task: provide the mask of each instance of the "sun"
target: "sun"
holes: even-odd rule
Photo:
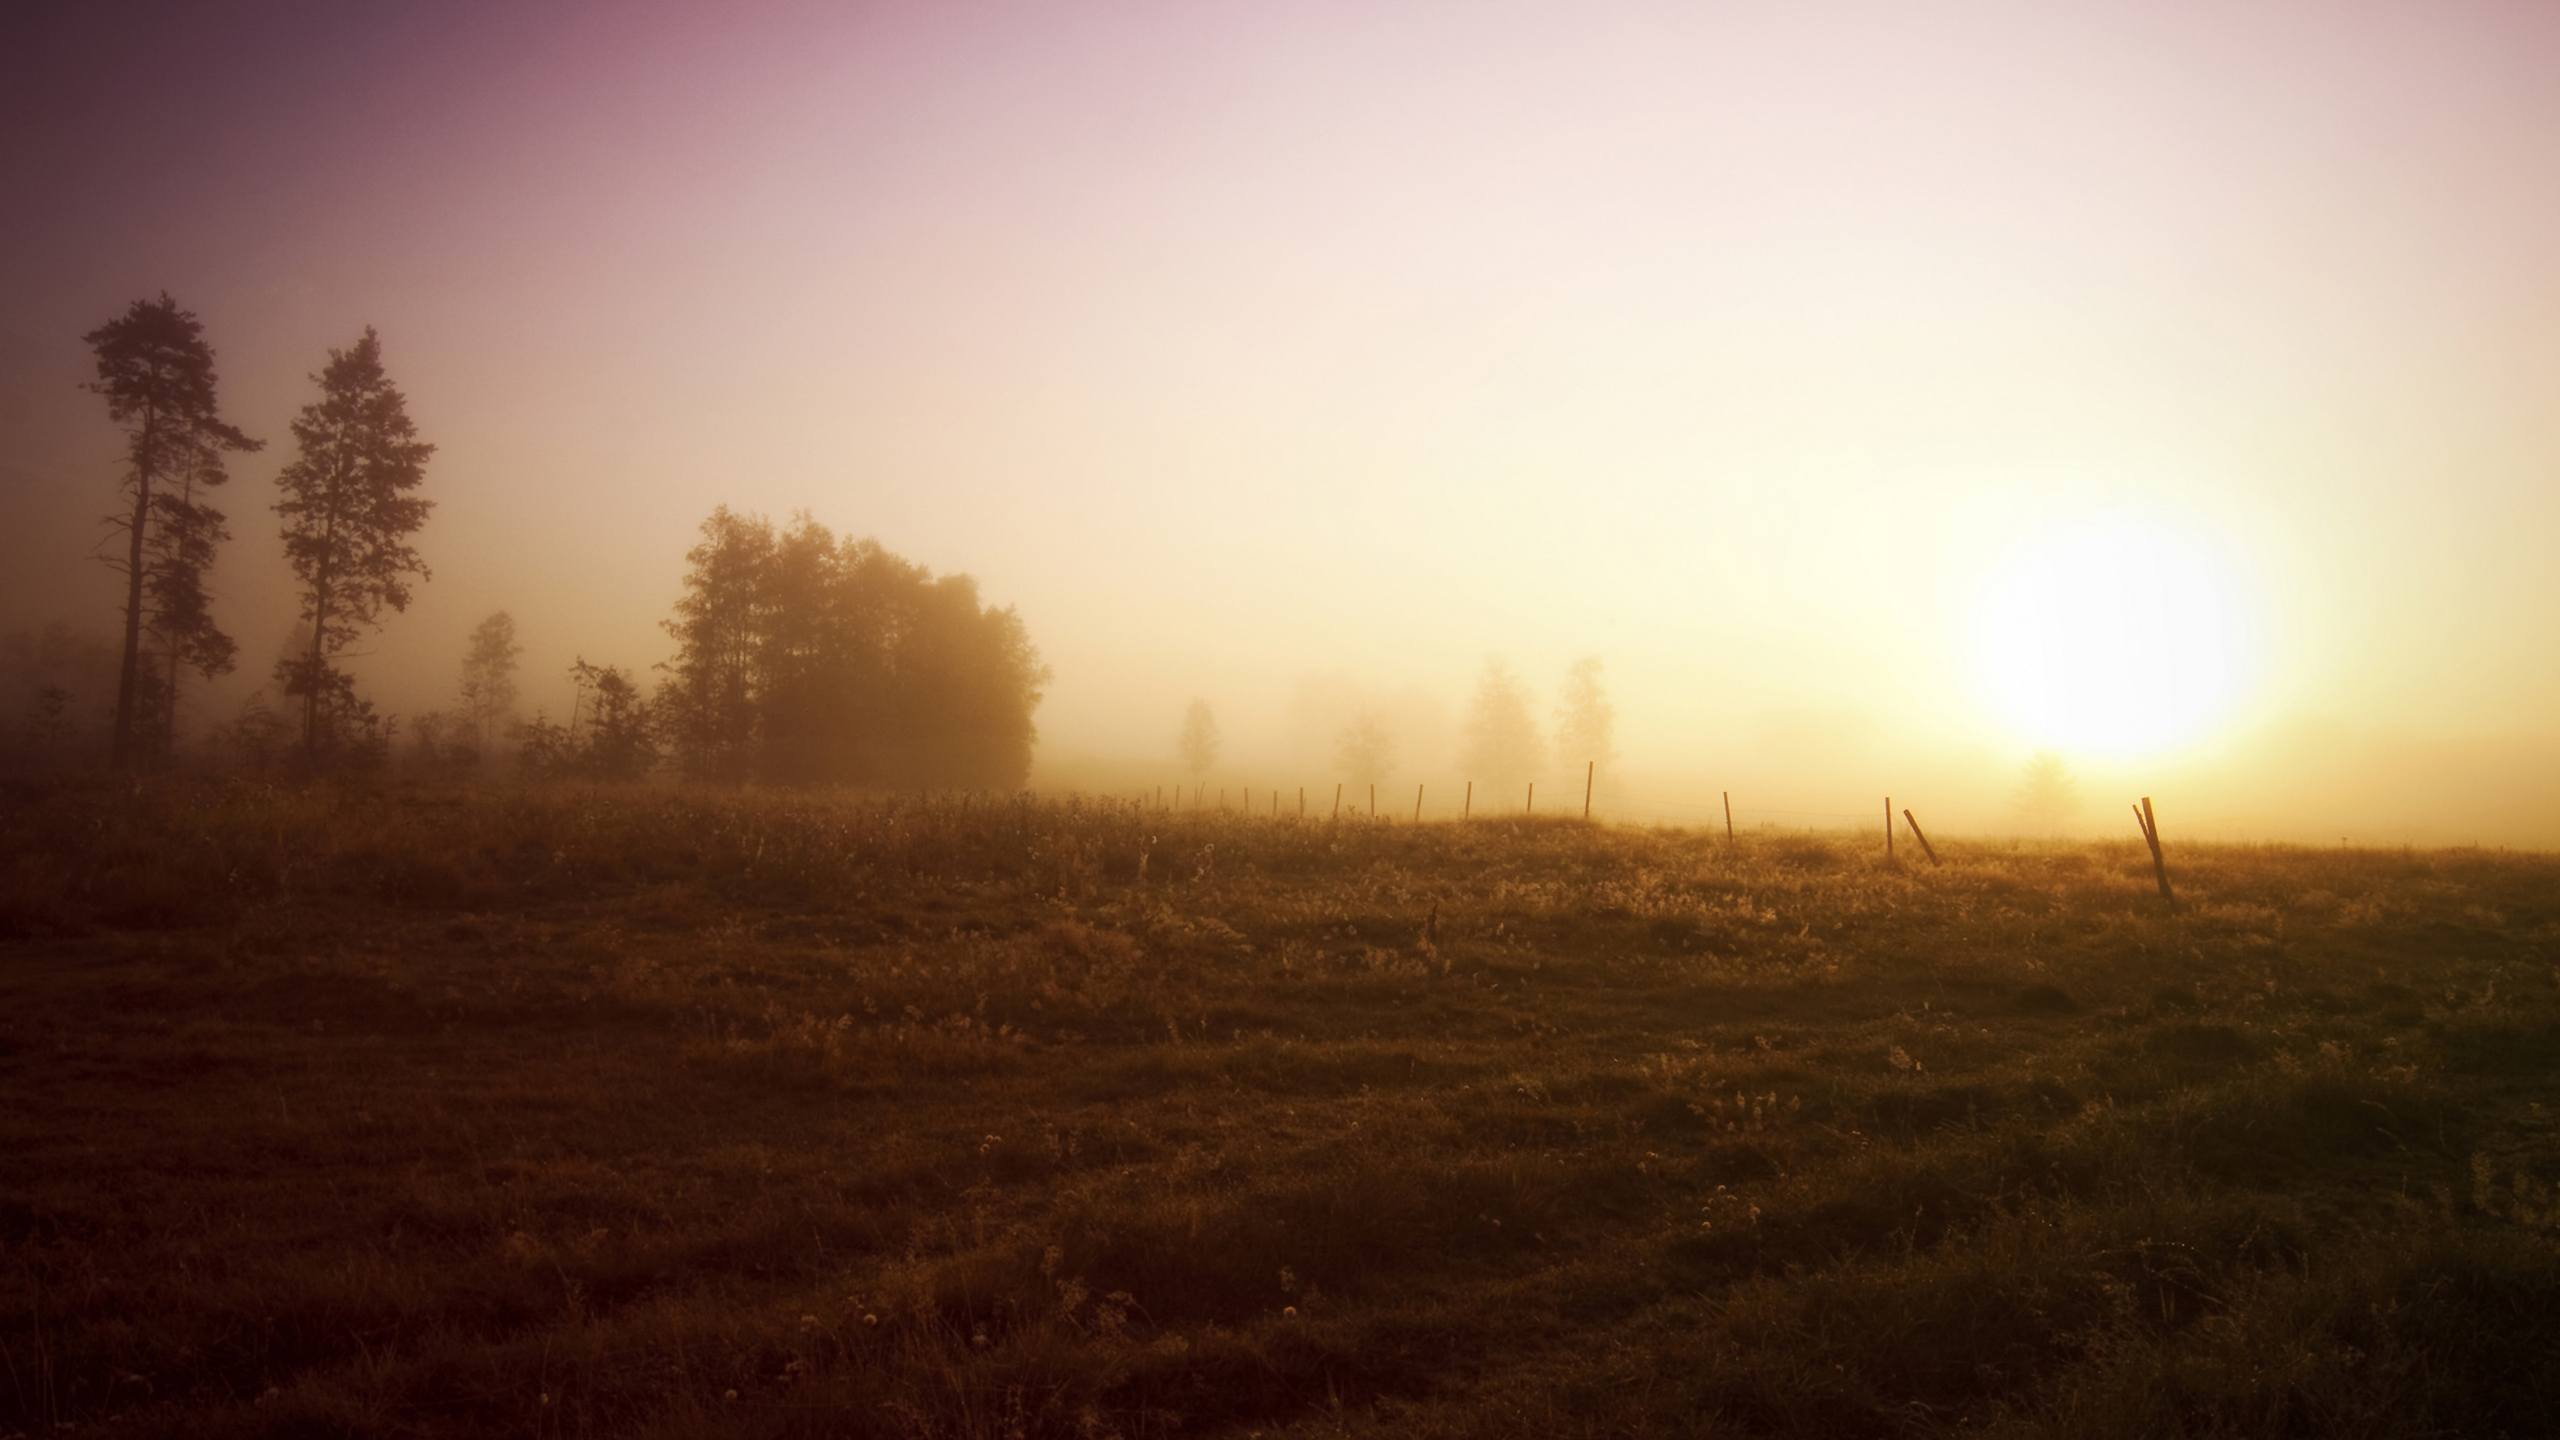
[[[2157,755],[2207,738],[2233,715],[2254,662],[2251,615],[2235,568],[2198,537],[2146,516],[2091,514],[2026,536],[1993,567],[1982,590],[1975,629],[1979,685],[1991,710],[2027,745],[2099,760],[2131,760]]]

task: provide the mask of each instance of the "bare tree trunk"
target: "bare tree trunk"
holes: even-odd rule
[[[151,472],[138,465],[133,476],[133,532],[125,545],[125,662],[115,678],[115,769],[133,769],[133,691],[143,679],[143,527],[151,516]]]
[[[327,611],[327,593],[325,580],[315,588],[313,630],[307,658],[305,709],[305,760],[315,767],[319,758],[319,707],[323,640]]]
[[[174,641],[166,641],[167,655],[166,687],[163,695],[164,711],[162,718],[161,753],[164,763],[176,753],[175,734],[176,699],[178,691],[181,649]],[[189,471],[181,495],[181,514],[187,514],[191,508],[194,473]],[[182,538],[181,562],[184,559]]]

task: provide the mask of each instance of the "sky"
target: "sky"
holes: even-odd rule
[[[1217,708],[1238,787],[1323,784],[1340,711],[1397,713],[1410,783],[1459,784],[1455,732],[1486,660],[1507,660],[1546,707],[1576,657],[1601,656],[1618,712],[1617,803],[1627,819],[1697,820],[1729,789],[1745,822],[1853,824],[1895,793],[1956,828],[1997,827],[2030,754],[2052,748],[2079,774],[2093,828],[2150,792],[2174,836],[2560,846],[2560,7],[2542,3],[1112,4],[35,4],[0,15],[0,627],[116,624],[119,582],[94,559],[117,457],[80,336],[166,288],[207,325],[230,418],[271,445],[236,465],[216,599],[244,664],[192,704],[217,719],[263,680],[295,607],[267,506],[313,371],[370,324],[429,441],[428,583],[355,662],[366,692],[404,714],[448,705],[467,630],[504,607],[527,640],[528,702],[566,706],[568,661],[654,665],[693,529],[714,505],[814,514],[1016,605],[1056,675],[1040,712],[1042,784],[1170,782],[1180,714],[1195,695]]]

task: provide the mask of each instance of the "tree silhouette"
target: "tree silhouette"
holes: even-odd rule
[[[182,471],[175,494],[165,490],[152,498],[157,518],[150,541],[146,588],[153,600],[149,629],[164,666],[157,697],[158,747],[163,755],[174,752],[178,689],[182,665],[209,679],[233,669],[237,645],[213,620],[204,579],[220,544],[230,538],[224,513],[196,497],[198,488],[210,489],[228,481],[217,451]]]
[[[365,629],[377,625],[381,609],[406,610],[411,576],[425,579],[430,572],[406,538],[421,527],[434,503],[414,496],[435,447],[418,439],[403,396],[384,372],[377,333],[369,326],[351,349],[331,351],[327,366],[314,379],[322,392],[291,424],[299,452],[278,478],[286,555],[303,588],[302,615],[312,626],[306,652],[278,664],[277,677],[286,693],[303,698],[305,763],[318,763],[337,721],[362,724],[371,707],[357,708],[350,679],[334,669],[334,658]]]
[[[1506,663],[1488,659],[1479,680],[1466,727],[1467,746],[1462,760],[1470,778],[1484,782],[1492,794],[1500,795],[1537,776],[1544,762],[1545,749],[1522,688]]]
[[[218,417],[213,352],[196,317],[163,292],[156,301],[136,301],[125,314],[83,337],[95,354],[96,378],[84,387],[106,398],[110,420],[125,429],[124,507],[106,522],[125,533],[125,556],[111,564],[126,577],[124,634],[111,743],[112,762],[128,769],[139,759],[143,636],[155,610],[173,685],[178,662],[228,667],[232,644],[213,624],[203,602],[202,573],[224,532],[221,515],[193,498],[197,487],[211,489],[227,480],[222,458],[226,452],[255,451],[263,444]],[[180,486],[174,502],[163,487]]]
[[[705,521],[668,631],[678,643],[655,707],[659,729],[685,771],[696,776],[1012,789],[1027,780],[1037,731],[1031,721],[1048,674],[1015,611],[982,605],[974,581],[964,575],[936,576],[867,540],[841,540],[805,514],[778,533],[769,522],[721,508]]]
[[[1602,681],[1603,663],[1598,657],[1583,657],[1569,668],[1555,714],[1558,759],[1570,765],[1576,762],[1594,763],[1604,777],[1612,773],[1616,756],[1614,745],[1615,707],[1609,699]]]
[[[658,755],[650,705],[630,676],[618,667],[592,665],[579,656],[570,668],[575,697],[571,725],[555,743],[558,751],[547,760],[552,768],[600,779],[623,780],[639,778],[657,763]],[[580,733],[580,716],[584,716],[584,734]]]
[[[1393,770],[1396,750],[1394,736],[1374,714],[1364,712],[1340,733],[1336,747],[1336,765],[1342,779],[1354,784],[1372,785],[1386,778]]]
[[[2023,830],[2054,836],[2067,830],[2080,812],[2081,802],[2076,782],[2060,756],[2053,751],[2043,751],[2030,758],[2012,805]]]
[[[1205,700],[1195,698],[1188,706],[1177,739],[1177,755],[1195,779],[1204,776],[1216,763],[1221,746],[1221,738],[1216,720]]]
[[[663,626],[677,644],[677,655],[668,663],[668,729],[686,771],[700,778],[745,780],[756,762],[761,726],[759,647],[775,539],[770,523],[720,506],[701,524],[699,542],[687,552],[688,572],[672,618]]]
[[[462,667],[459,690],[463,721],[475,754],[485,752],[492,728],[512,717],[518,697],[516,674],[522,650],[511,614],[501,610],[486,617],[473,631]]]
[[[27,723],[29,750],[42,761],[51,762],[69,733],[67,714],[70,692],[58,685],[46,685],[35,693],[30,706]]]

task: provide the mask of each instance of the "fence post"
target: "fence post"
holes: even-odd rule
[[[1297,811],[1299,818],[1303,818],[1305,810],[1305,803],[1304,786],[1300,785],[1297,791]]]
[[[1414,815],[1414,823],[1418,824],[1420,819],[1424,785],[1418,782],[1417,787]]]
[[[1462,820],[1471,818],[1472,780],[1466,782],[1464,800],[1462,806]]]
[[[1894,857],[1894,833],[1892,824],[1893,812],[1890,796],[1884,797],[1884,823],[1887,857],[1890,862]]]
[[[1374,781],[1368,785],[1368,814],[1370,819],[1374,821],[1377,817],[1377,811]]]
[[[2153,813],[2151,798],[2145,795],[2136,811],[2136,817],[2142,828],[2154,865],[2156,882],[2165,905],[2174,911],[2176,903],[2166,871],[2163,851],[2157,834],[2156,817]]]
[[[1534,814],[1534,781],[1528,782],[1526,800],[1524,807],[1524,815]]]
[[[1902,815],[1933,867],[1937,866],[1941,863],[1936,855],[1933,848],[1914,818],[1910,809],[1906,807],[1902,810]]]
[[[1337,821],[1339,817],[1339,809],[1342,787],[1341,783],[1337,782],[1333,803],[1333,809],[1332,818]]]
[[[1587,822],[1590,817],[1591,802],[1594,776],[1596,772],[1596,760],[1586,760],[1586,784],[1585,801],[1583,809],[1583,817]]]
[[[1725,822],[1727,829],[1729,845],[1734,839],[1734,831],[1729,790],[1722,793]]]

